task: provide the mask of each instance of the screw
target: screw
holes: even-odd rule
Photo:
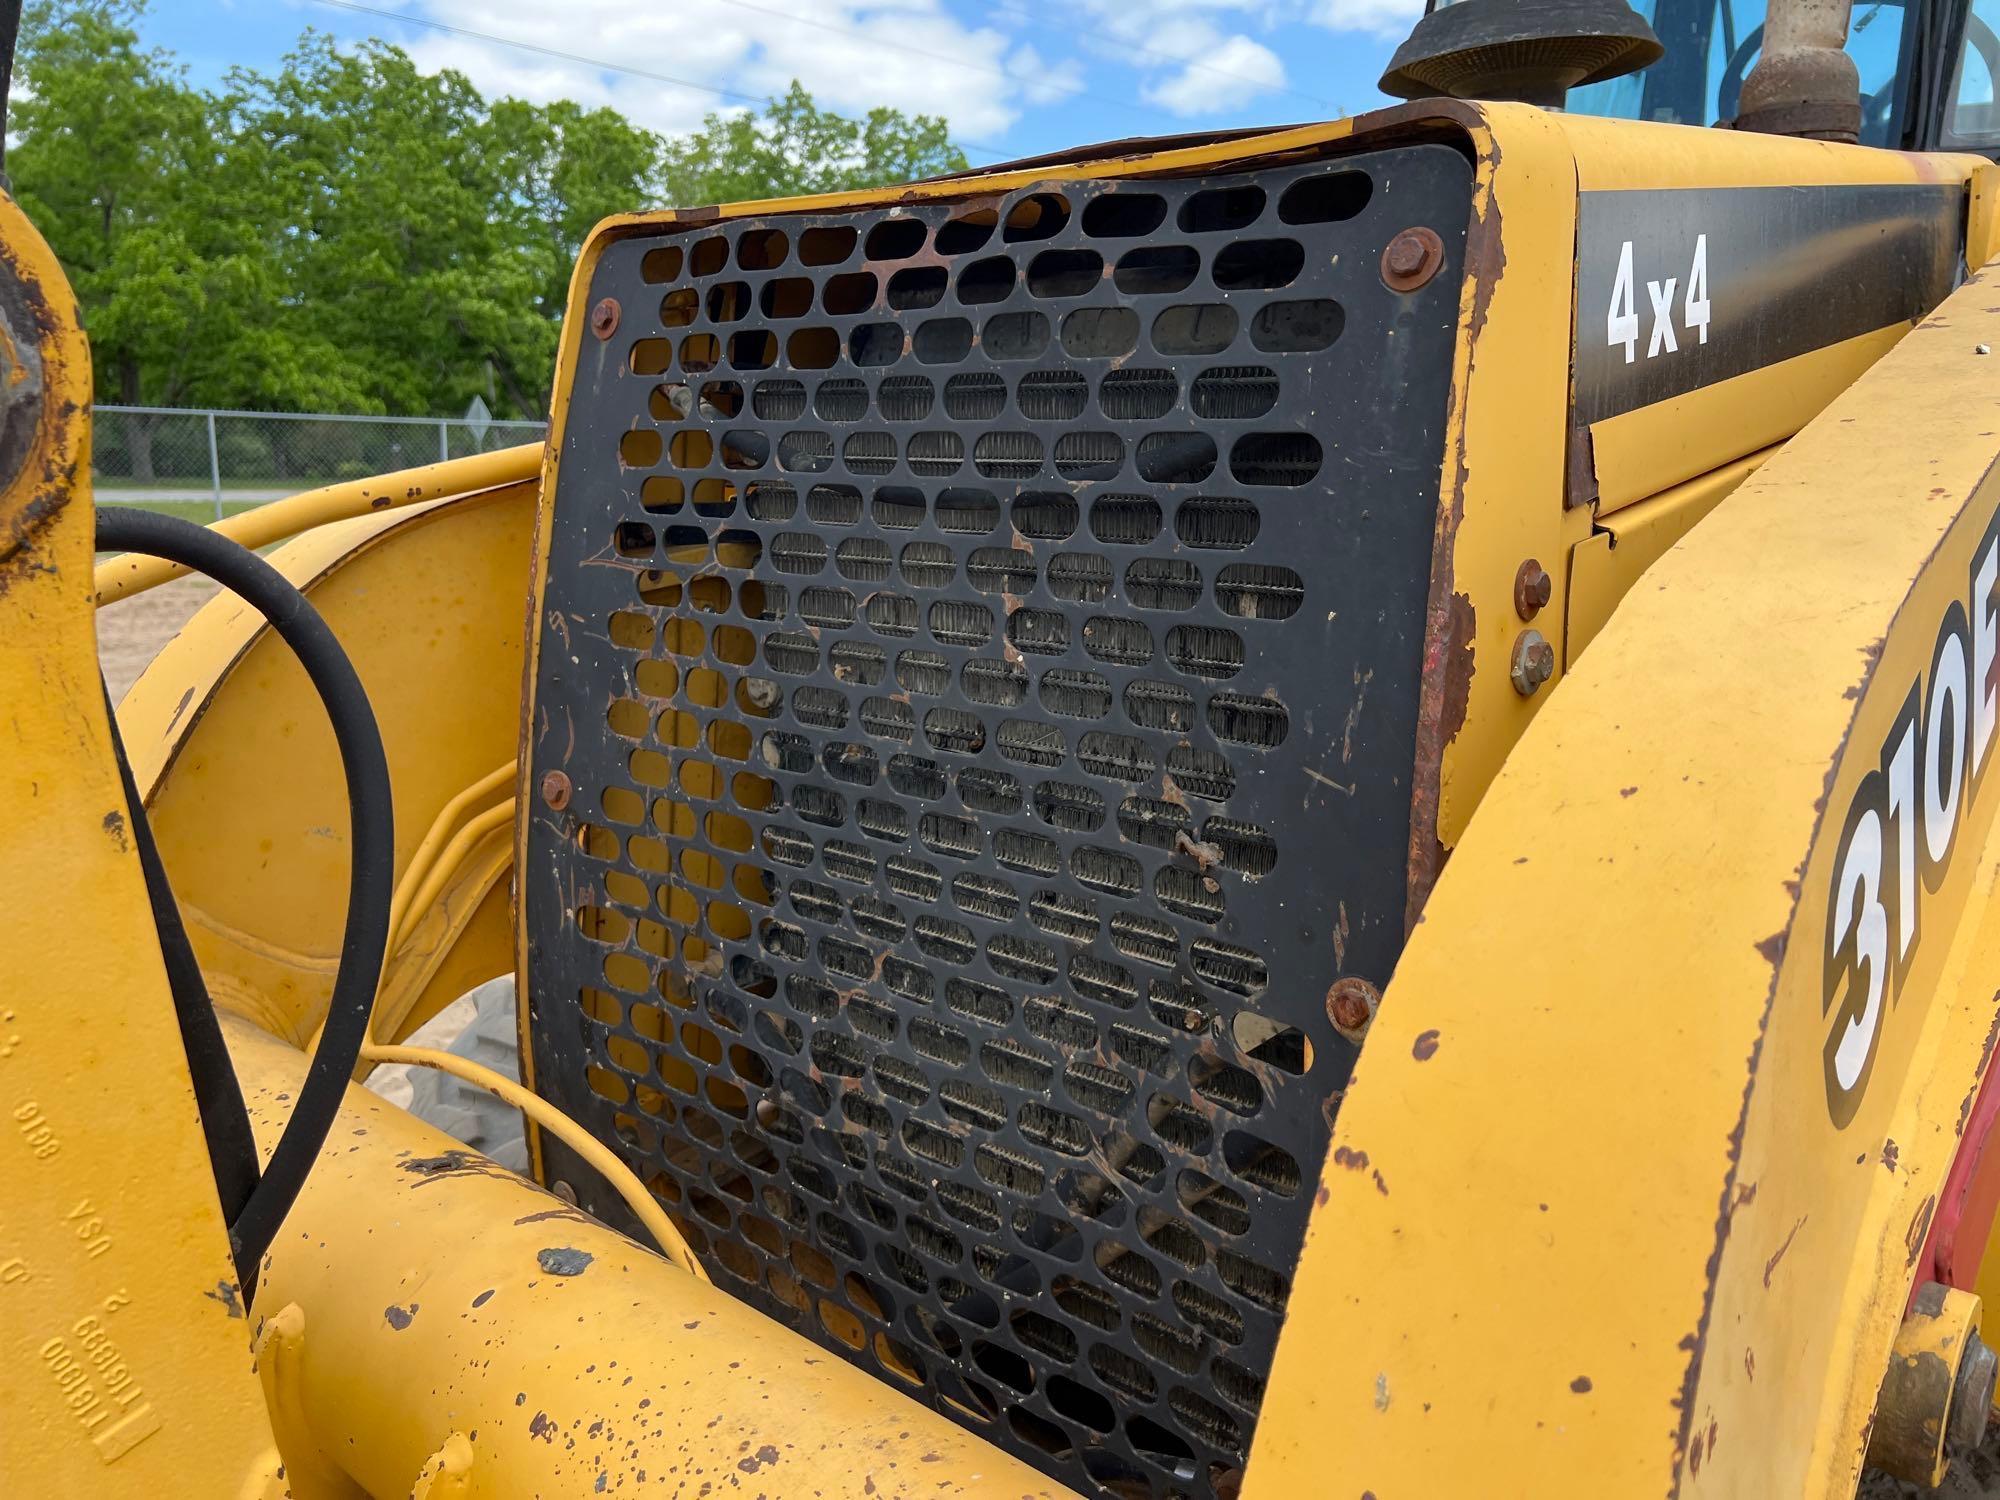
[[[1381,277],[1391,289],[1400,292],[1412,292],[1423,286],[1436,274],[1443,262],[1444,248],[1440,237],[1428,227],[1417,226],[1403,230],[1392,239],[1384,250],[1381,261]]]
[[[619,326],[621,308],[616,298],[604,297],[594,304],[590,316],[590,325],[593,332],[600,340],[608,340]]]
[[[540,782],[540,791],[543,801],[553,810],[560,811],[567,807],[571,799],[572,785],[570,778],[560,770],[550,770],[543,775]]]
[[[1517,612],[1524,621],[1533,619],[1540,609],[1548,605],[1552,597],[1552,578],[1536,559],[1530,558],[1521,564],[1516,576],[1514,587],[1514,599]]]
[[[1380,1003],[1380,993],[1374,985],[1359,977],[1348,977],[1336,981],[1327,991],[1326,1006],[1329,1017],[1337,1030],[1349,1039],[1359,1043],[1371,1024]]]
[[[1523,631],[1515,642],[1511,670],[1511,680],[1517,692],[1524,697],[1532,696],[1542,684],[1553,676],[1555,668],[1555,655],[1553,647],[1536,629]]]

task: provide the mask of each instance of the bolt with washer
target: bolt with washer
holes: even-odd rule
[[[550,770],[544,774],[540,781],[540,793],[545,804],[553,810],[560,811],[567,807],[571,799],[572,785],[570,778],[560,770]]]
[[[1555,674],[1555,649],[1538,630],[1529,629],[1521,633],[1515,642],[1511,666],[1511,680],[1517,692],[1524,697],[1531,696]]]
[[[1440,237],[1428,227],[1416,226],[1400,231],[1386,246],[1381,259],[1381,276],[1386,285],[1398,292],[1413,292],[1428,283],[1442,266],[1445,251]]]
[[[1532,620],[1539,611],[1551,602],[1553,587],[1551,576],[1536,559],[1530,558],[1521,564],[1514,582],[1514,600],[1517,613],[1523,621]]]
[[[608,340],[616,330],[620,322],[621,308],[618,301],[611,297],[604,297],[593,305],[590,315],[590,326],[595,336],[601,340]]]

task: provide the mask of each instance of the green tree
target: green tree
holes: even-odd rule
[[[91,0],[60,4],[43,0],[25,13],[10,129],[17,139],[8,160],[18,199],[62,259],[91,333],[99,399],[132,404],[177,405],[196,400],[244,400],[263,387],[255,326],[273,294],[272,280],[235,180],[217,165],[227,154],[217,128],[226,104],[190,89],[167,55],[141,48],[133,24],[142,8],[131,0]],[[153,420],[132,425],[133,464],[149,478]]]
[[[593,224],[616,212],[859,187],[964,168],[941,120],[880,109],[859,122],[823,112],[797,83],[761,116],[709,117],[699,134],[666,142],[606,109],[485,100],[461,73],[423,73],[402,50],[376,41],[347,49],[310,30],[274,71],[236,70],[218,92],[195,91],[169,56],[139,43],[145,0],[35,0],[24,18],[9,164],[20,200],[66,266],[92,339],[99,401],[118,404],[425,415],[459,410],[476,394],[501,415],[544,416],[572,265]],[[152,418],[124,423],[135,474],[151,478]],[[279,437],[272,458],[293,473]]]
[[[861,121],[822,111],[796,80],[785,95],[772,99],[763,115],[708,115],[700,132],[665,144],[661,176],[666,202],[683,207],[870,187],[967,169],[967,157],[950,141],[947,123],[941,118],[877,108]]]
[[[594,225],[609,216],[641,209],[656,198],[663,148],[660,138],[636,127],[608,108],[589,110],[566,100],[539,107],[516,100],[501,100],[493,105],[490,125],[501,169],[514,188],[505,206],[512,219],[511,242],[530,264],[537,284],[537,311],[551,321],[559,320],[566,304],[569,280],[578,251]]]

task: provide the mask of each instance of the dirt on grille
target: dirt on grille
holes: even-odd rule
[[[218,589],[205,578],[189,575],[99,610],[97,620],[100,661],[112,702],[117,703],[162,647]]]

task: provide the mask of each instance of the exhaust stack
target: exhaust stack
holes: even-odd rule
[[[1743,84],[1736,129],[1851,143],[1858,141],[1861,108],[1857,66],[1844,50],[1848,32],[1851,0],[1770,0],[1763,53]]]

